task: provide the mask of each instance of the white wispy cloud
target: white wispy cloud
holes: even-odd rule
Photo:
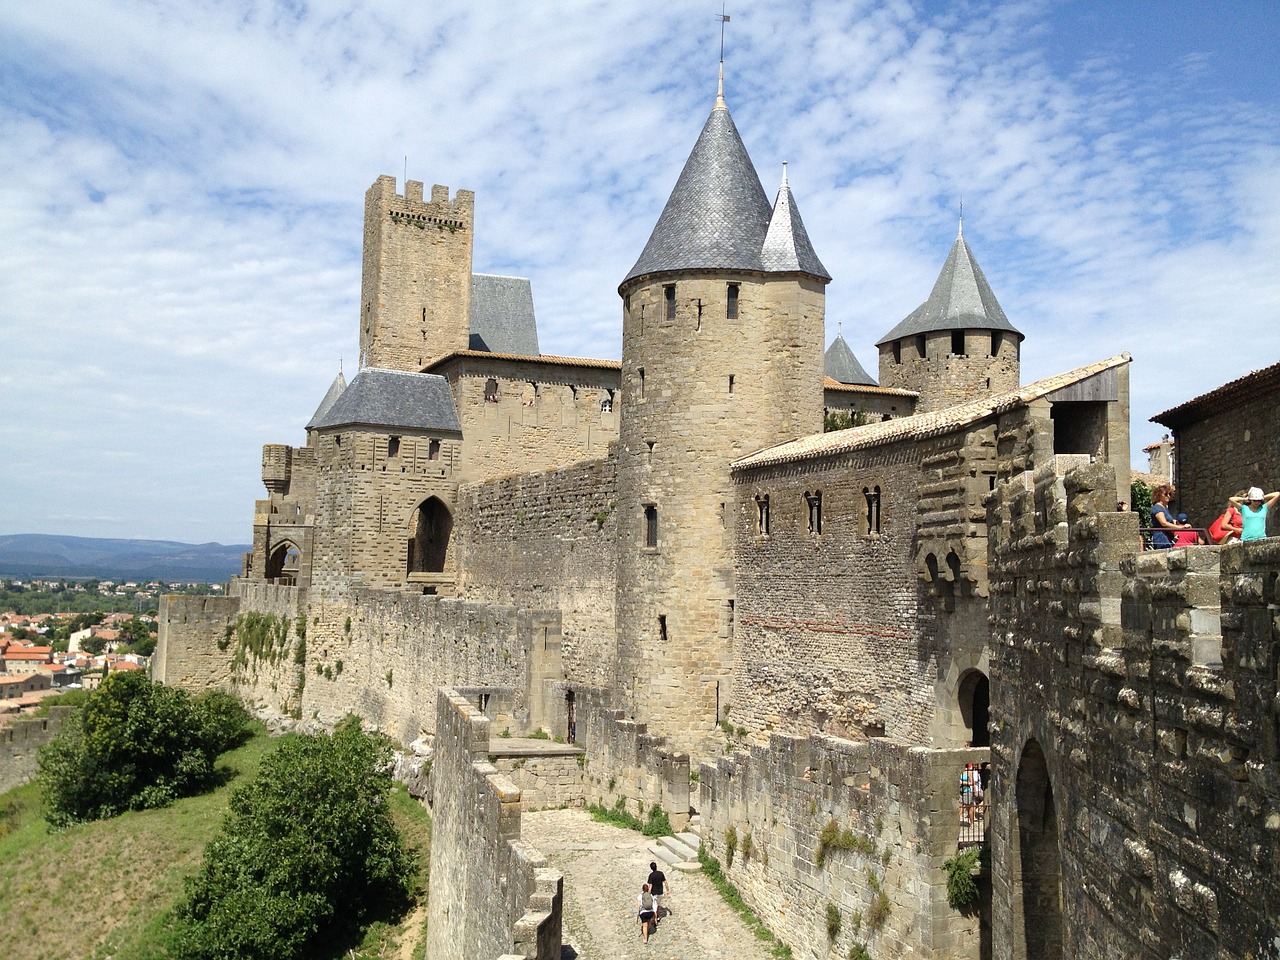
[[[411,177],[477,191],[476,269],[532,277],[544,352],[617,358],[621,316],[615,288],[637,257],[712,104],[719,37],[715,5],[574,3],[142,2],[138,0],[60,0],[0,7],[0,314],[6,362],[0,366],[0,437],[8,469],[0,530],[234,541],[248,538],[262,442],[296,442],[342,358],[354,369],[363,192],[379,173]],[[726,90],[734,117],[771,197],[784,159],[813,243],[835,280],[828,292],[828,336],[840,325],[865,368],[876,370],[874,342],[926,297],[951,241],[962,196],[969,240],[1012,322],[1024,332],[1024,380],[1130,349],[1136,449],[1159,434],[1145,417],[1280,357],[1280,137],[1275,63],[1227,78],[1233,50],[1192,36],[1176,58],[1147,58],[1104,17],[1081,29],[1076,5],[1050,3],[760,2],[729,13]],[[1245,4],[1240,36],[1270,20]]]

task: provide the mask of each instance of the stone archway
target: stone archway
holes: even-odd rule
[[[1020,883],[1016,889],[1021,899],[1023,928],[1015,933],[1023,949],[1014,953],[1021,960],[1063,960],[1063,920],[1061,855],[1054,793],[1044,752],[1037,741],[1032,738],[1024,747],[1016,778],[1017,866],[1020,872]]]
[[[300,550],[294,543],[287,541],[282,541],[273,548],[269,554],[266,569],[266,579],[286,585],[296,585],[300,562]]]
[[[988,729],[990,696],[988,677],[980,670],[974,669],[965,672],[961,678],[957,692],[958,704],[964,725],[969,731],[968,741],[972,747],[986,747],[990,745],[990,737]]]
[[[410,528],[413,534],[408,544],[408,573],[442,573],[445,569],[453,523],[451,512],[441,500],[433,496],[422,502],[415,512]]]

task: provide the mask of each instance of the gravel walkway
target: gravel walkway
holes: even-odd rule
[[[649,873],[649,862],[656,859],[647,848],[650,840],[633,831],[595,822],[582,810],[557,810],[523,814],[521,836],[545,854],[552,865],[564,873],[564,959],[588,960],[770,960],[770,949],[724,904],[714,887],[703,875],[662,867],[672,884],[672,895],[663,902],[663,919],[647,944],[642,943],[634,901]]]

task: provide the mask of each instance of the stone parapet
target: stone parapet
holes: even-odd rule
[[[626,718],[623,711],[610,707],[611,697],[606,691],[596,688],[574,688],[577,742],[585,748],[588,756],[583,787],[586,803],[614,809],[620,806],[643,820],[655,804],[665,812],[674,830],[683,830],[689,821],[690,807],[690,763],[688,754],[673,747],[665,737],[650,735],[645,725]]]
[[[917,957],[956,960],[979,957],[978,918],[952,909],[947,902],[944,862],[957,853],[960,838],[958,781],[965,764],[987,760],[985,749],[937,750],[897,745],[881,738],[861,743],[822,735],[780,736],[700,767],[703,843],[763,922],[798,955],[823,956],[833,949],[840,956],[861,945],[875,958]],[[841,919],[839,933],[832,939],[827,923],[837,913]]]
[[[1000,488],[989,501],[990,523],[1013,531],[992,549],[992,627],[998,641],[992,668],[993,770],[996,796],[1007,800],[993,805],[993,920],[996,960],[1052,956],[1092,959],[1122,955],[1147,960],[1193,954],[1206,957],[1276,956],[1280,927],[1273,904],[1280,900],[1280,703],[1277,688],[1280,653],[1280,540],[1139,553],[1136,515],[1113,511],[1111,469],[1098,463],[1028,489]]]
[[[0,729],[0,794],[25,783],[33,777],[38,769],[38,750],[55,738],[66,717],[76,708],[51,706],[47,717],[24,717],[16,719]]]
[[[456,960],[512,956],[533,960],[561,960],[562,877],[533,846],[521,840],[522,791],[488,760],[490,722],[462,693],[442,686],[436,695],[436,752],[431,774],[433,825],[431,860],[432,893],[428,906],[428,955],[435,960]]]

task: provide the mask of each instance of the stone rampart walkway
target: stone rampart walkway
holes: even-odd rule
[[[687,873],[663,866],[672,884],[673,896],[663,904],[670,909],[647,944],[641,942],[634,901],[655,857],[648,850],[649,839],[633,831],[595,822],[582,810],[557,810],[523,814],[522,837],[546,855],[552,865],[564,873],[564,957],[588,960],[770,960],[770,950],[723,902],[712,884],[701,873]]]

